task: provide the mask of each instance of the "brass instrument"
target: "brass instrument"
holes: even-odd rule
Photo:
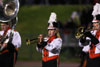
[[[92,26],[88,26],[86,29],[84,26],[82,26],[78,28],[75,35],[76,39],[80,39],[83,35],[83,38],[85,36],[84,33],[87,32],[91,31],[93,27]]]
[[[30,39],[26,39],[26,45],[29,45],[33,43],[37,43],[39,38],[38,37],[36,38]],[[46,42],[48,41],[48,36],[45,36],[44,38],[44,35],[42,40]]]
[[[3,0],[1,4],[0,2],[0,14],[1,12],[0,17],[0,21],[3,22],[7,22],[13,19],[17,16],[19,9],[19,0]]]
[[[5,32],[5,35],[3,35],[0,41],[0,44],[2,44],[6,42],[7,44],[10,40],[11,42],[11,38],[12,39],[15,27],[18,20],[17,16],[19,9],[19,0],[2,0],[0,3],[0,22],[7,23],[9,23],[11,30],[10,34],[11,35],[7,36],[7,32]],[[1,52],[4,47],[2,46],[1,46],[0,49]]]
[[[39,38],[36,38],[32,39],[26,39],[26,45],[30,45],[32,43],[37,41],[38,39]]]
[[[76,39],[77,39],[81,38],[84,34],[84,27],[79,27],[75,35]]]

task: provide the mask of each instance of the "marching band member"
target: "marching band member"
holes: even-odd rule
[[[59,36],[59,33],[57,27],[58,25],[56,21],[56,14],[53,12],[52,12],[49,20],[48,23],[49,27],[48,25],[48,38],[44,38],[42,34],[40,34],[38,38],[38,42],[37,47],[36,47],[38,51],[42,52],[42,67],[58,67],[59,65],[58,64],[58,60],[61,48],[62,44],[62,40]]]
[[[19,32],[18,32],[14,30],[17,22],[16,23],[17,19],[17,15],[19,10],[19,0],[0,0],[0,23],[1,27],[0,34],[0,67],[15,67],[15,63],[17,59],[18,51],[18,49],[21,45],[21,38]]]
[[[94,7],[94,12],[93,10],[92,14],[94,18],[92,22],[93,23],[93,27],[91,31],[87,32],[84,33],[84,37],[81,37],[79,41],[79,45],[84,48],[81,50],[86,53],[87,53],[88,57],[85,59],[87,60],[86,65],[85,67],[100,67],[100,12],[99,8],[96,7],[100,7],[100,6],[97,5],[100,5],[100,4],[97,3]],[[87,42],[89,43],[86,43]]]
[[[18,49],[21,45],[21,38],[19,32],[18,32],[14,30],[13,36],[9,42],[8,43],[4,42],[5,43],[0,43],[0,48],[1,46],[0,50],[1,48],[0,53],[0,67],[14,67],[15,63],[17,59],[18,51]],[[5,35],[9,37],[11,33],[11,30],[9,26],[8,22],[1,22],[0,26],[1,24],[0,38],[1,36],[0,41],[3,39],[1,38],[5,36]],[[2,47],[3,47],[3,48],[2,49]]]

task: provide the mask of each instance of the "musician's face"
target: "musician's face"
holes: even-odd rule
[[[94,30],[98,30],[100,27],[99,23],[93,23],[93,26]]]
[[[57,30],[50,29],[52,30],[48,30],[48,36],[50,37],[54,35],[55,35],[56,31]]]
[[[6,24],[1,23],[0,26],[1,24],[1,30],[5,30],[4,31],[8,28],[8,25]]]

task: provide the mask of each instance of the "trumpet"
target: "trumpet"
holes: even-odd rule
[[[39,38],[35,38],[31,39],[26,39],[26,45],[30,45],[32,43],[37,41],[38,39]]]
[[[43,36],[41,40],[41,41],[39,41],[40,36],[41,38],[41,33],[39,36],[39,37],[31,39],[26,39],[26,45],[30,45],[32,43],[36,43],[40,42],[43,41],[47,42],[48,40],[48,36],[43,37],[45,36]]]

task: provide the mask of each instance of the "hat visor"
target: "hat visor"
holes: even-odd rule
[[[99,20],[93,19],[92,22],[95,23],[100,22]]]
[[[49,28],[48,26],[48,30],[52,30],[50,29],[54,30],[57,28],[55,27],[50,26]]]

